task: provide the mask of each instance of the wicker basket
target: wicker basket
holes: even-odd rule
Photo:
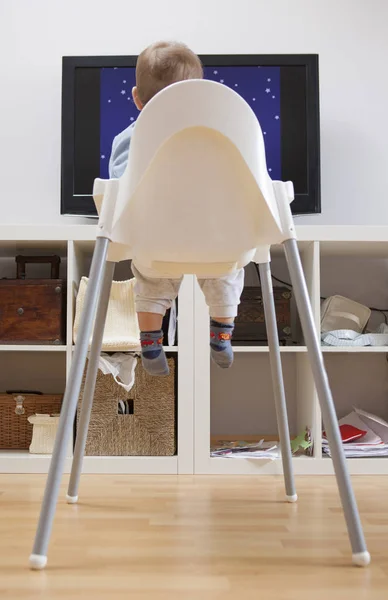
[[[104,375],[98,370],[98,374],[91,418],[86,447],[86,455],[119,456],[170,456],[176,453],[176,377],[175,358],[168,358],[170,375],[166,377],[152,377],[145,372],[139,359],[135,373],[135,384],[129,393],[117,384],[111,375]],[[133,414],[118,414],[118,403],[122,400],[128,400],[133,409]],[[82,397],[85,380],[84,376],[80,398]],[[77,423],[79,418],[81,402],[79,402]]]
[[[60,412],[62,400],[62,395],[42,395],[31,393],[11,393],[7,394],[0,394],[0,449],[28,449],[30,445],[32,437],[32,425],[28,421],[28,417],[37,414],[52,414]]]

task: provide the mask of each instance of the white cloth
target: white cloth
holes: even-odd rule
[[[102,353],[99,358],[99,368],[104,375],[112,374],[116,383],[122,387],[129,393],[135,382],[135,371],[137,363],[136,357],[127,354],[119,353],[114,353],[112,356]]]
[[[213,318],[231,318],[237,316],[240,298],[244,285],[244,269],[240,269],[225,277],[210,279],[200,279],[199,284],[205,297],[206,302],[209,307],[210,316]],[[154,313],[162,315],[171,307],[172,303],[178,295],[182,279],[173,279],[148,277],[144,275],[132,264],[132,270],[136,278],[135,291],[135,297],[136,311]]]
[[[384,324],[381,324],[376,333],[371,333],[361,334],[351,330],[339,330],[321,333],[321,338],[323,345],[340,347],[345,346],[349,347],[352,346],[358,347],[373,346],[388,346],[388,326]]]

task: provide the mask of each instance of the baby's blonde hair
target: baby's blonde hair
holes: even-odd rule
[[[170,85],[177,82],[189,79],[203,79],[203,70],[200,58],[184,44],[175,42],[157,42],[146,48],[138,57],[136,68],[136,85],[139,98],[143,105],[144,105],[161,90]]]

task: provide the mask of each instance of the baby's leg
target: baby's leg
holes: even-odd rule
[[[163,342],[162,321],[166,311],[170,308],[173,301],[177,297],[182,279],[173,280],[161,278],[152,278],[142,275],[134,265],[132,265],[132,270],[136,280],[135,289],[136,301],[136,309],[138,317],[140,331],[143,366],[148,373],[152,375],[168,375],[169,371],[167,362],[163,347]]]
[[[200,280],[199,283],[204,294],[207,305],[208,305],[211,319],[210,324],[210,336],[211,356],[215,363],[223,368],[227,368],[231,366],[233,362],[233,350],[231,342],[234,326],[234,319],[238,313],[238,306],[240,302],[240,298],[244,285],[244,269],[241,269],[226,277],[215,279]]]

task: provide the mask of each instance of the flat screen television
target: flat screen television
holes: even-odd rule
[[[264,136],[268,169],[271,179],[290,180],[294,183],[295,200],[291,207],[294,214],[311,214],[321,212],[320,191],[319,102],[318,69],[318,55],[207,55],[200,57],[204,66],[205,77],[231,87],[247,101],[260,121]],[[137,118],[138,112],[132,99],[131,91],[135,83],[136,56],[63,57],[62,96],[62,119],[61,214],[74,215],[97,216],[92,197],[93,182],[96,177],[109,178],[108,168],[113,138]]]

